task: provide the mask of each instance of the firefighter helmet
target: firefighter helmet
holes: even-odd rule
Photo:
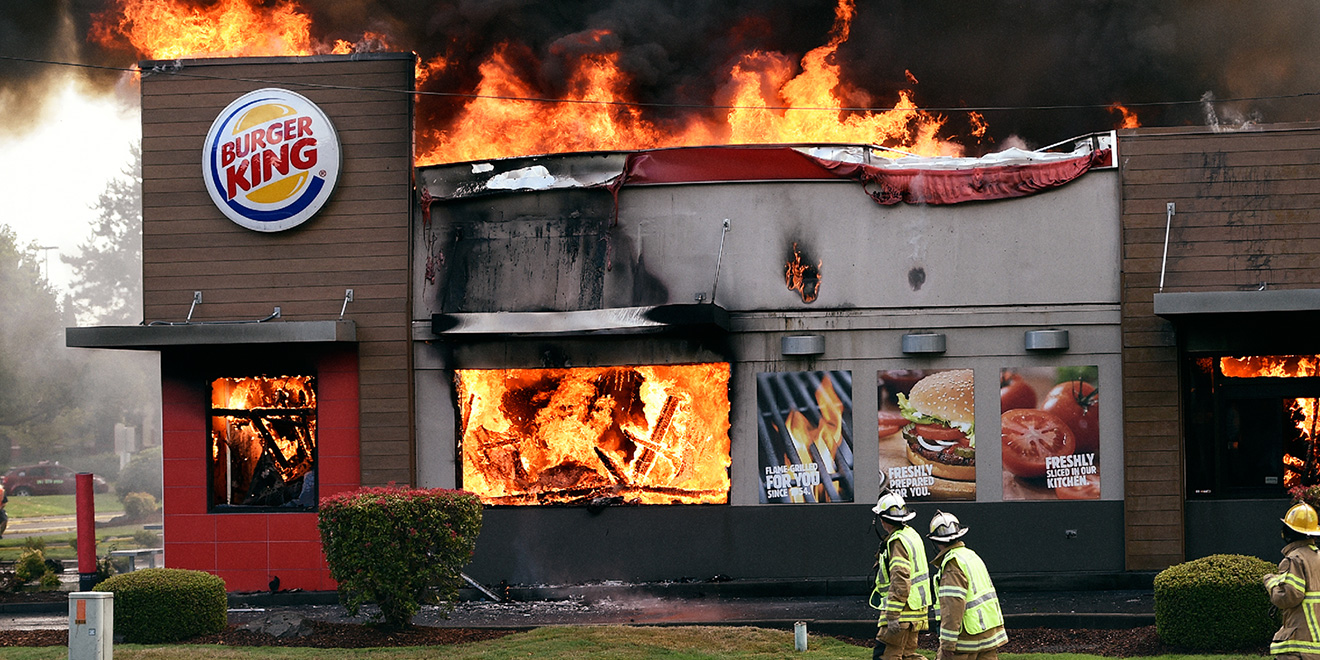
[[[967,533],[968,529],[962,525],[955,515],[937,510],[936,515],[931,519],[929,538],[934,541],[945,543],[954,541]]]
[[[1308,536],[1320,536],[1320,517],[1312,506],[1304,502],[1299,502],[1291,507],[1281,520],[1290,528],[1295,531]]]
[[[905,522],[915,517],[915,512],[909,510],[904,499],[898,494],[891,492],[885,492],[881,496],[872,510],[882,518],[895,522]]]

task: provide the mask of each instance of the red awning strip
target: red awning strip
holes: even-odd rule
[[[642,152],[629,155],[623,173],[608,186],[615,198],[621,186],[730,181],[819,180],[847,178],[859,181],[876,202],[887,205],[904,203],[940,205],[1021,197],[1064,185],[1097,166],[1108,163],[1109,150],[1103,149],[1070,159],[1011,165],[989,165],[964,169],[895,169],[815,158],[790,147],[730,147],[687,148]]]

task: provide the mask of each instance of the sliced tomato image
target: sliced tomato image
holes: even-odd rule
[[[1035,391],[1018,373],[1006,370],[1001,372],[1001,413],[1014,409],[1029,408],[1035,408],[1037,403],[1037,395]]]
[[[964,446],[970,446],[970,442],[966,435],[959,429],[939,424],[916,424],[910,434],[920,436],[931,442],[955,442]]]
[[[878,434],[879,438],[884,438],[897,433],[905,426],[912,423],[897,412],[880,411],[878,414]]]
[[[1055,414],[1067,424],[1076,437],[1077,451],[1081,453],[1093,453],[1099,451],[1099,390],[1089,383],[1080,380],[1064,381],[1053,387],[1047,395],[1041,409]]]
[[[1030,409],[1015,409],[1002,414],[1001,418],[1002,440],[1002,460],[1004,469],[1020,477],[1029,478],[1043,478],[1046,474],[1046,458],[1052,456],[1065,456],[1075,453],[1076,439],[1068,425],[1057,416],[1047,411]]]

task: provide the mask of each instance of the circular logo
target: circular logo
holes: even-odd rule
[[[282,89],[268,88],[251,92],[235,100],[220,113],[209,130],[203,149],[203,175],[208,192],[216,205],[229,219],[248,229],[265,232],[282,231],[299,225],[317,213],[333,192],[340,170],[340,145],[333,125],[320,108],[301,95]]]

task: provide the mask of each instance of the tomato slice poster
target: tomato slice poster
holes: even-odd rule
[[[940,500],[976,500],[976,475],[974,407],[974,372],[970,369],[915,370],[897,369],[877,371],[879,468],[885,487],[910,501]]]
[[[1100,399],[1098,367],[1093,366],[1005,368],[1000,370],[1001,432],[1004,500],[1093,500],[1100,498],[1099,459],[1099,431]]]

